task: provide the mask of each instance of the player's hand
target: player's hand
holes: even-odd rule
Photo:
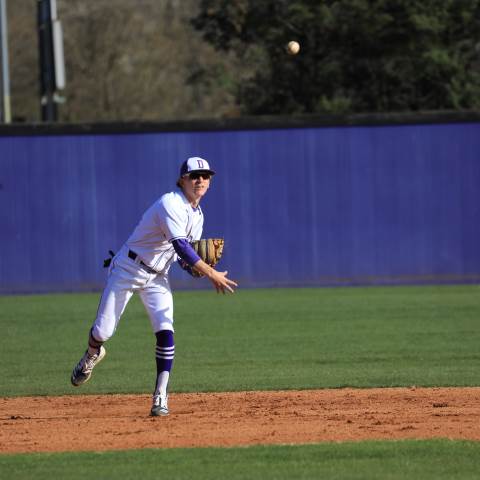
[[[221,293],[225,294],[227,290],[231,293],[234,293],[234,287],[238,287],[238,284],[234,281],[227,278],[228,271],[220,272],[213,270],[212,275],[209,277],[216,289],[217,293]]]

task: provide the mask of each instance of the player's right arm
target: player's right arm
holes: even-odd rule
[[[227,278],[228,271],[220,272],[216,270],[212,267],[203,261],[204,260],[199,259],[193,266],[195,269],[205,276],[208,277],[216,289],[217,293],[221,293],[225,294],[227,290],[228,291],[234,294],[234,287],[238,287],[237,283]]]
[[[172,243],[177,254],[183,262],[191,268],[195,269],[201,274],[209,278],[215,287],[218,293],[225,293],[226,290],[232,293],[234,292],[233,287],[238,287],[237,283],[227,278],[226,276],[228,272],[219,272],[202,260],[185,239],[174,239]],[[189,270],[183,267],[182,268],[188,271]]]
[[[226,276],[228,272],[220,272],[216,270],[203,261],[192,248],[187,239],[185,228],[188,218],[186,217],[184,208],[181,204],[177,205],[173,202],[167,201],[171,198],[162,197],[161,207],[160,223],[167,239],[173,246],[178,256],[191,267],[210,279],[218,293],[234,292],[234,287],[238,287],[237,283],[227,278]]]

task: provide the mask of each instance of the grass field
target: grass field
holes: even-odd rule
[[[448,286],[241,290],[232,296],[218,296],[211,291],[179,292],[175,294],[176,356],[171,390],[175,392],[296,389],[353,386],[357,387],[400,386],[480,386],[480,285]],[[97,478],[144,476],[151,479],[165,468],[171,478],[183,478],[195,468],[195,478],[222,478],[229,469],[231,478],[368,478],[474,478],[480,469],[478,442],[383,442],[352,444],[326,444],[307,446],[254,447],[239,449],[213,449],[64,454],[0,455],[0,470],[13,478],[42,478],[42,471],[57,472],[56,477],[77,478],[98,470]],[[2,396],[149,392],[153,389],[154,365],[154,340],[147,317],[138,298],[132,299],[113,339],[107,343],[108,358],[95,372],[95,379],[79,391],[68,384],[71,369],[84,351],[88,332],[97,306],[98,294],[0,297],[0,325],[2,336],[0,390]]]
[[[96,479],[157,479],[161,478],[193,480],[222,479],[236,480],[245,479],[342,479],[388,480],[407,479],[436,480],[478,479],[480,468],[480,442],[436,440],[432,441],[367,442],[335,444],[331,443],[312,445],[260,446],[244,448],[212,448],[153,450],[134,450],[117,452],[16,455],[0,455],[0,470],[3,478],[49,480],[56,478],[60,479],[83,480],[90,475]]]

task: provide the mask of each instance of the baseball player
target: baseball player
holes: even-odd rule
[[[179,189],[161,196],[145,213],[131,235],[118,253],[113,257],[109,267],[108,281],[101,297],[96,318],[90,331],[87,350],[73,370],[70,383],[78,387],[90,379],[93,368],[105,357],[106,351],[103,344],[114,334],[121,316],[133,293],[138,292],[147,311],[156,337],[156,358],[157,372],[151,412],[151,416],[168,415],[168,400],[167,389],[174,356],[173,300],[168,277],[169,268],[177,259],[180,266],[192,275],[208,277],[218,292],[234,292],[237,283],[227,278],[227,271],[219,272],[202,260],[192,247],[190,242],[201,239],[204,219],[199,203],[208,190],[214,172],[205,158],[193,157],[183,162],[177,184]]]

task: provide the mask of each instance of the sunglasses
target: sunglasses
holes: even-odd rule
[[[194,173],[190,173],[188,176],[190,180],[196,180],[200,178],[205,179],[203,180],[208,180],[211,178],[211,174],[207,173],[197,172],[192,172]]]

